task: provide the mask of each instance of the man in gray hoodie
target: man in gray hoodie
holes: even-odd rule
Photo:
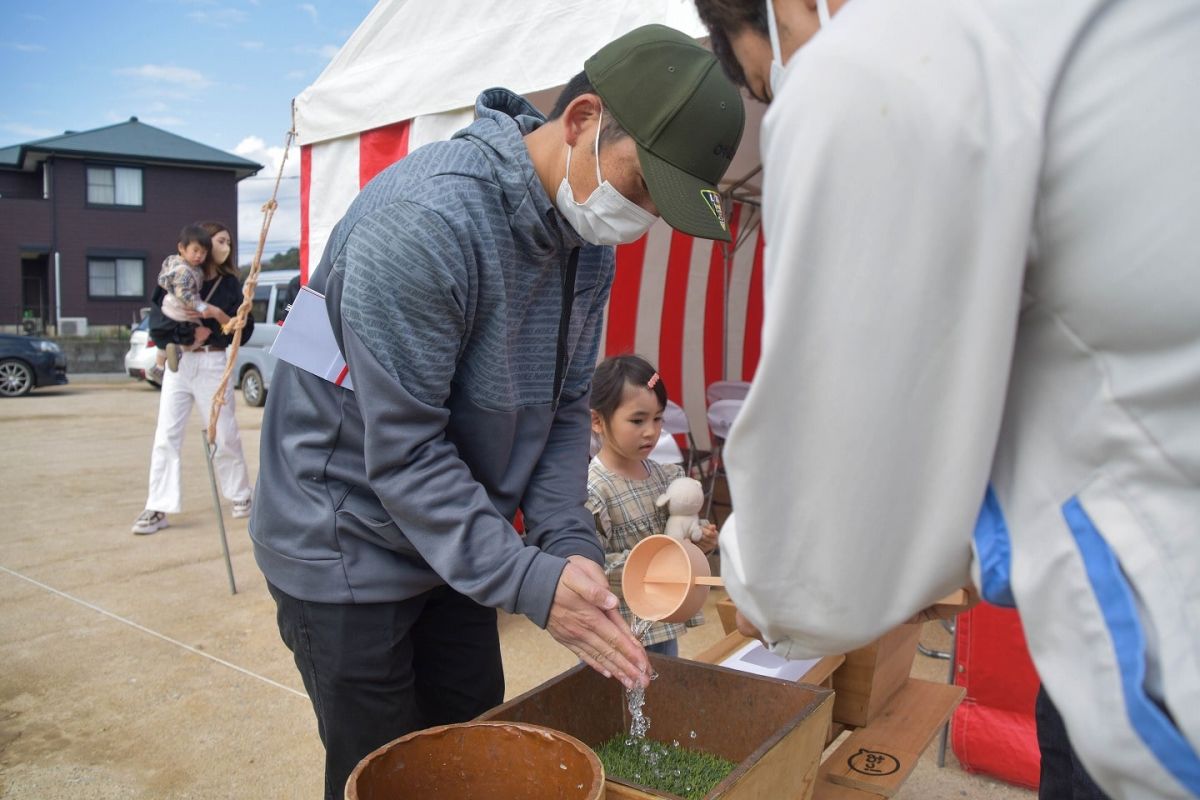
[[[280,631],[303,677],[326,749],[326,797],[340,797],[349,771],[371,750],[416,728],[468,720],[503,700],[503,676],[494,608],[525,614],[591,666],[629,686],[649,683],[646,654],[620,618],[601,566],[604,557],[585,502],[590,382],[614,266],[613,244],[638,239],[659,215],[685,234],[729,239],[716,187],[739,143],[744,122],[741,98],[711,55],[677,30],[649,25],[620,38],[595,54],[563,93],[548,122],[526,101],[503,89],[487,90],[478,99],[475,122],[448,141],[420,148],[368,183],[335,229],[310,284],[325,295],[330,319],[353,380],[353,392],[282,362],[277,367],[263,424],[260,473],[251,529],[255,554],[277,604]],[[526,524],[523,538],[511,523],[519,508]]]

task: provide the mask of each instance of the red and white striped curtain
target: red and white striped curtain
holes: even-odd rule
[[[748,204],[735,203],[729,218],[736,247],[686,236],[659,222],[639,241],[618,247],[616,273],[602,333],[602,356],[636,352],[656,364],[671,398],[685,409],[699,446],[708,447],[705,388],[716,380],[750,380],[758,363],[763,309],[762,268],[763,242],[756,209]],[[400,122],[347,137],[301,146],[301,268],[304,281],[325,246],[330,231],[361,187],[383,169],[429,141],[437,140],[470,122],[459,113],[434,125],[421,123],[428,118]]]

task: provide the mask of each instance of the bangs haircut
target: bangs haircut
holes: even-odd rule
[[[211,238],[209,233],[202,227],[196,224],[190,224],[184,226],[181,230],[178,239],[178,245],[185,248],[190,244],[195,243],[199,244],[211,253]]]
[[[230,253],[223,264],[216,264],[214,260],[211,246],[209,250],[208,262],[214,265],[218,273],[237,278],[238,272],[234,237],[229,227],[220,221],[206,221],[196,224],[209,233],[210,237],[214,236],[223,231],[230,235]]]
[[[648,388],[655,394],[661,410],[665,409],[668,398],[667,390],[661,378],[651,387],[646,386],[657,372],[653,366],[642,357],[632,354],[627,354],[608,358],[599,364],[594,372],[590,400],[590,408],[594,411],[608,424],[614,414],[621,404],[626,386]]]

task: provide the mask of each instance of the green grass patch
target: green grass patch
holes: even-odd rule
[[[734,763],[706,753],[683,748],[676,742],[669,746],[653,740],[633,738],[626,734],[618,734],[596,748],[596,752],[604,766],[606,775],[623,779],[657,791],[670,793],[691,800],[701,800],[736,767]]]

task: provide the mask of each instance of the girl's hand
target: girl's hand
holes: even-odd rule
[[[715,549],[718,541],[718,529],[713,523],[706,521],[702,521],[700,527],[701,527],[702,537],[696,544],[703,553],[707,555]]]
[[[210,303],[203,314],[205,318],[213,319],[222,325],[226,324],[229,320],[229,317],[222,309]]]

